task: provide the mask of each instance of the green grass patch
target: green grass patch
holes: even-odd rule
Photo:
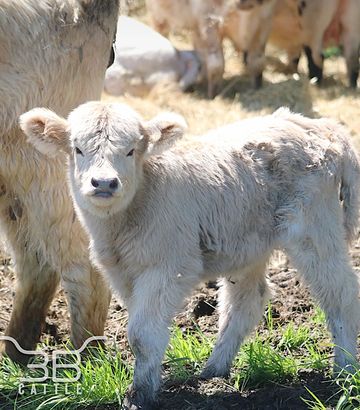
[[[360,370],[353,374],[343,371],[333,383],[333,388],[335,392],[330,398],[323,402],[314,392],[307,388],[310,398],[303,400],[311,410],[326,410],[333,407],[336,410],[353,410],[360,409]],[[339,399],[334,400],[335,396]]]
[[[305,323],[298,325],[291,322],[282,327],[274,321],[269,307],[265,316],[265,328],[261,333],[257,333],[244,343],[234,362],[229,384],[241,391],[266,385],[270,383],[283,384],[298,382],[300,372],[309,371],[317,371],[326,372],[329,366],[329,356],[332,352],[325,328],[323,313],[318,308]],[[43,409],[71,409],[93,407],[110,404],[118,407],[132,378],[132,370],[130,358],[123,361],[120,351],[100,348],[95,350],[78,366],[82,377],[75,383],[55,383],[50,379],[43,383],[20,383],[20,378],[29,375],[42,377],[43,372],[39,370],[28,370],[13,363],[7,359],[0,361],[0,409],[7,408],[32,410]],[[173,379],[185,380],[190,377],[198,375],[211,351],[215,340],[207,338],[199,329],[184,331],[174,325],[169,346],[165,354],[164,365],[167,374]],[[347,375],[341,378],[334,387],[340,398],[337,409],[346,410],[353,408],[360,408],[360,375]],[[319,409],[326,408],[327,404],[318,399],[310,390],[306,402],[309,409]],[[73,377],[73,370],[61,369],[60,377]],[[69,362],[63,360],[62,364],[71,364],[71,358]],[[51,376],[51,365],[48,372]]]
[[[266,330],[257,334],[243,345],[235,361],[233,381],[235,387],[240,390],[255,388],[270,383],[276,383],[297,382],[299,371],[326,371],[329,366],[329,354],[332,347],[330,342],[323,337],[328,335],[325,325],[325,316],[320,309],[316,308],[315,313],[309,317],[308,321],[298,326],[291,322],[282,327],[276,324],[272,316],[271,304],[269,305],[265,315]],[[312,323],[316,323],[316,329]]]
[[[323,49],[323,54],[324,58],[327,58],[338,57],[342,55],[342,51],[341,47],[333,46],[334,47],[329,47],[324,50]]]
[[[269,383],[282,383],[298,380],[298,372],[306,370],[311,370],[324,371],[328,368],[329,362],[329,357],[327,349],[318,348],[317,340],[311,334],[309,329],[306,325],[302,325],[297,328],[291,323],[282,330],[282,335],[279,339],[275,331],[261,335],[257,334],[249,342],[245,343],[235,361],[234,366],[235,374],[233,379],[235,387],[240,390],[257,387]]]
[[[311,322],[317,325],[325,325],[326,321],[326,319],[324,311],[322,310],[317,306],[316,306],[310,320]]]
[[[79,369],[81,376],[77,382],[55,382],[52,378],[52,368],[48,366],[49,378],[43,382],[20,382],[21,377],[44,377],[44,370],[27,370],[13,363],[8,359],[1,360],[0,369],[0,408],[8,409],[10,404],[15,409],[33,410],[38,409],[74,409],[89,406],[97,406],[110,403],[115,404],[120,404],[121,400],[132,377],[132,371],[122,360],[119,352],[108,351],[98,348],[88,355],[85,361],[79,364]],[[77,372],[70,368],[57,370],[56,377],[70,379],[75,377]],[[74,365],[74,358],[70,357],[66,360],[61,360],[62,365]]]
[[[166,353],[166,359],[165,366],[169,367],[172,377],[179,379],[185,379],[197,373],[201,368],[203,364],[210,354],[212,349],[213,344],[211,340],[206,337],[198,328],[196,332],[188,330],[184,332],[179,327],[174,327],[170,343]]]
[[[337,403],[336,410],[341,410],[360,409],[360,369],[354,374],[347,374],[345,373],[340,376],[337,382],[339,389],[341,393],[341,396]]]
[[[280,383],[295,377],[297,372],[297,364],[293,357],[284,355],[281,351],[273,347],[269,340],[265,340],[257,335],[254,340],[245,344],[241,350],[235,362],[234,370],[235,374],[233,380],[234,386],[240,390],[245,390],[251,387],[257,387],[263,384],[275,381]]]
[[[310,332],[310,329],[306,326],[302,326],[296,327],[292,321],[284,329],[280,340],[278,344],[278,349],[290,352],[304,347],[307,343],[311,343],[312,339]]]

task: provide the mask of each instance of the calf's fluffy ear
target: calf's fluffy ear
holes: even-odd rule
[[[51,157],[56,156],[60,151],[71,154],[68,128],[68,122],[63,118],[59,116],[52,111],[44,108],[35,108],[21,115],[19,122],[21,128],[27,137],[29,142],[33,144],[37,150],[46,155]]]
[[[169,112],[165,112],[158,115],[151,120],[143,124],[143,130],[145,137],[144,137],[146,144],[145,155],[156,155],[168,148],[184,135],[184,134],[187,129],[187,124],[185,120],[181,115]]]

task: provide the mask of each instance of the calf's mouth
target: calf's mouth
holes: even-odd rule
[[[98,198],[108,198],[113,197],[113,193],[109,191],[103,190],[95,190],[92,196]]]

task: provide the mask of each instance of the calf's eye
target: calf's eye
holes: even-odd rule
[[[76,154],[82,155],[83,157],[83,154],[81,150],[77,147],[75,147],[75,150]]]
[[[129,151],[127,155],[127,157],[129,157],[133,156],[134,152],[134,149],[133,149]]]

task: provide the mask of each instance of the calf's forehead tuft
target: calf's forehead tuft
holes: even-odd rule
[[[114,103],[90,102],[91,103],[82,104],[71,113],[69,117],[70,128],[72,136],[86,138],[87,135],[92,137],[96,136],[107,135],[108,137],[112,134],[116,134],[120,137],[121,135],[129,137],[139,134],[140,125],[142,120],[139,114],[126,104]]]

